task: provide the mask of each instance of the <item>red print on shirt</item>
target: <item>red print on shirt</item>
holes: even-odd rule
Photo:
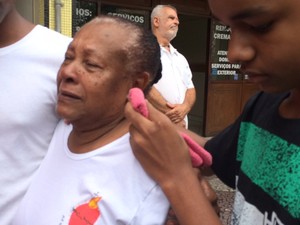
[[[74,208],[70,218],[69,225],[94,225],[97,220],[100,216],[100,210],[97,203],[101,200],[101,197],[93,197],[89,202],[78,206],[79,207]]]

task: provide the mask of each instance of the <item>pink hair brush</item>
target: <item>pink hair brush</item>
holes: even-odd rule
[[[211,154],[189,137],[186,133],[180,132],[180,134],[183,138],[189,147],[189,150],[193,167],[206,166],[210,166],[212,163],[212,158]],[[142,90],[138,88],[131,88],[129,92],[128,98],[132,105],[135,110],[145,117],[148,118],[149,114],[149,112],[146,104],[144,95]]]

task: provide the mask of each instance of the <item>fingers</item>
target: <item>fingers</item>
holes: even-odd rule
[[[184,118],[186,114],[183,111],[179,110],[181,109],[177,107],[173,109],[167,112],[166,111],[166,116],[168,116],[172,122],[177,123],[184,119]]]
[[[184,120],[182,120],[178,122],[177,125],[182,127],[185,128],[186,128],[186,121]]]
[[[190,148],[192,153],[191,152],[193,163],[194,163],[193,165],[197,167],[202,165],[202,162],[204,166],[210,166],[212,163],[212,157],[210,153],[208,152],[196,142],[188,135],[185,133],[181,132],[181,134],[184,138],[186,142]]]
[[[140,128],[144,126],[145,126],[149,125],[150,121],[138,112],[133,108],[130,102],[127,102],[125,106],[125,108],[124,112],[125,116],[135,127]],[[140,124],[144,124],[143,126],[139,126]]]
[[[167,215],[167,219],[166,220],[165,225],[180,225],[180,224],[172,208],[170,208]]]
[[[165,114],[173,123],[178,123],[182,120],[179,116],[179,115],[176,114],[170,111]]]
[[[211,204],[217,215],[221,214],[220,213],[220,209],[218,205],[218,197],[215,191],[212,187],[207,178],[204,174],[202,177],[202,172],[199,170],[195,172],[198,174],[198,178],[202,189],[205,195]]]
[[[174,126],[168,118],[162,113],[155,108],[147,101],[146,102],[149,114],[148,118],[146,118],[139,113],[135,111],[130,102],[127,103],[125,107],[125,111],[124,112],[125,116],[132,125],[130,129],[130,134],[132,135],[135,131],[139,132],[144,136],[150,136],[153,134],[164,128]]]
[[[181,122],[182,122],[182,118],[177,118],[171,121],[176,124],[177,124]]]
[[[218,205],[218,198],[216,193],[213,189],[205,177],[200,180],[200,184],[207,198],[211,204],[217,215],[221,214],[220,213],[220,209]]]
[[[171,109],[175,108],[176,105],[174,104],[172,104],[168,102],[165,104]]]

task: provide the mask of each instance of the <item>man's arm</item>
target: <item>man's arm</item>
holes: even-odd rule
[[[165,114],[175,123],[178,123],[183,120],[185,116],[189,113],[194,104],[196,100],[196,92],[195,88],[190,88],[186,90],[185,98],[182,104],[173,104],[167,103],[168,107],[173,108]]]
[[[171,108],[167,106],[167,102],[166,100],[154,86],[153,85],[146,97],[148,100],[155,108],[164,113],[168,112],[170,109]]]
[[[196,92],[195,88],[190,88],[188,89],[187,89],[184,102],[182,103],[187,106],[188,112],[189,112],[193,106],[196,100]]]

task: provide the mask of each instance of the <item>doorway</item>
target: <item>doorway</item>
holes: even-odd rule
[[[204,115],[205,111],[206,85],[207,72],[208,38],[208,28],[209,18],[196,16],[179,14],[179,18],[180,22],[179,27],[179,31],[176,38],[172,41],[172,45],[181,53],[185,56],[189,63],[193,76],[193,81],[196,91],[196,101],[193,107],[188,115],[189,123],[189,129],[201,135],[205,134],[204,133]]]

